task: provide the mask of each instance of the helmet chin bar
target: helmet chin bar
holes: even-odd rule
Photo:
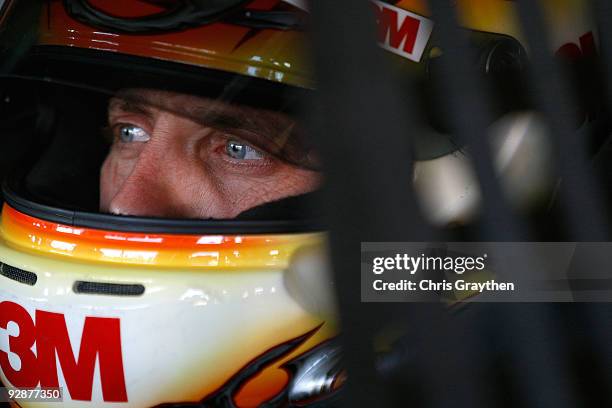
[[[252,399],[275,406],[300,406],[303,400],[330,401],[344,382],[344,373],[339,363],[333,314],[333,302],[324,300],[317,286],[321,285],[317,259],[324,255],[322,234],[254,235],[187,235],[131,233],[73,227],[37,219],[5,206],[2,217],[2,239],[0,243],[0,304],[4,317],[9,316],[19,329],[18,337],[37,330],[62,343],[76,345],[77,350],[92,347],[99,349],[101,373],[93,380],[102,384],[102,392],[78,386],[80,378],[95,371],[95,363],[82,365],[80,370],[52,371],[50,378],[40,379],[42,386],[64,377],[64,406],[123,401],[135,406],[185,406],[198,399],[202,406],[248,406],[244,402]],[[43,362],[56,350],[46,349],[38,339],[36,359]],[[64,366],[71,357],[72,347],[60,348],[60,364]],[[159,344],[180,347],[180,353],[159,353]],[[80,363],[96,360],[96,354],[81,353],[77,358]],[[16,385],[15,377],[3,370],[5,385]],[[28,364],[21,369],[36,377],[36,365]],[[99,330],[104,330],[103,345],[97,342]],[[151,332],[162,326],[153,342]],[[134,386],[135,378],[147,380]]]

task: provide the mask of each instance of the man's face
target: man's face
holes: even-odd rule
[[[108,117],[113,139],[112,147],[101,169],[100,190],[100,206],[102,211],[122,215],[180,218],[232,218],[244,211],[257,205],[316,190],[320,183],[320,173],[297,166],[269,154],[246,141],[286,138],[296,127],[292,119],[280,113],[238,106],[189,95],[160,91],[135,89],[121,92],[110,101]]]

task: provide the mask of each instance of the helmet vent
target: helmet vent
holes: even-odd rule
[[[145,287],[140,284],[129,284],[107,283],[98,282],[76,281],[73,288],[73,291],[78,294],[94,294],[101,295],[124,296],[140,296],[145,292]]]
[[[4,276],[15,281],[32,286],[36,285],[37,279],[37,275],[34,273],[20,269],[16,267],[6,264],[0,262],[0,275]]]

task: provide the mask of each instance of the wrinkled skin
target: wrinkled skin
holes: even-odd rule
[[[179,218],[232,218],[248,209],[261,204],[312,191],[319,186],[321,178],[318,172],[293,165],[250,144],[241,135],[282,133],[296,126],[291,118],[280,113],[243,107],[194,96],[163,91],[133,89],[122,92],[111,100],[108,113],[109,127],[113,140],[111,149],[101,169],[100,190],[100,207],[103,212],[125,215]]]

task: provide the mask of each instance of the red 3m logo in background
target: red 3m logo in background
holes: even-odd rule
[[[376,20],[378,25],[378,41],[381,47],[391,52],[413,61],[418,62],[420,61],[433,29],[433,22],[424,17],[392,5],[373,0],[373,4],[376,16]]]
[[[598,53],[593,32],[592,31],[586,33],[579,38],[578,43],[567,43],[560,47],[556,53],[557,56],[564,57],[573,60],[578,60],[582,58],[587,58],[596,56]]]
[[[603,77],[600,71],[600,64],[598,48],[593,31],[589,31],[578,38],[577,41],[567,43],[562,46],[556,51],[556,55],[563,62],[567,72],[570,76],[573,92],[577,102],[577,118],[580,123],[588,122],[598,119],[605,109],[605,97],[602,92],[606,85],[601,80]]]
[[[13,302],[5,301],[0,303],[0,328],[6,330],[10,321],[19,326],[19,336],[9,336],[8,344],[9,352],[0,350],[0,368],[12,386],[19,387],[58,387],[58,373],[56,362],[57,355],[68,390],[73,400],[91,401],[96,357],[99,362],[100,379],[104,402],[128,402],[122,358],[120,331],[120,319],[114,318],[86,317],[77,360],[73,354],[64,315],[39,310],[35,311],[35,322],[23,307]],[[19,370],[15,370],[9,360],[9,353],[17,354],[22,365]],[[36,353],[31,349],[36,344]]]

